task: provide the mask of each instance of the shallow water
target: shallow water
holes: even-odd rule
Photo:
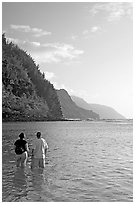
[[[25,201],[29,202],[36,201],[48,202],[46,201],[65,202],[93,202],[99,201],[102,202],[109,202],[113,201],[122,202],[133,202],[133,127],[131,123],[101,122],[73,122],[29,122],[3,123],[2,156],[2,201],[12,202],[17,200],[18,202]],[[23,131],[26,133],[29,145],[35,137],[36,131],[41,131],[49,146],[46,161],[46,167],[44,170],[40,169],[31,170],[30,166],[31,158],[29,157],[28,163],[25,169],[16,168],[15,163],[15,154],[13,148],[14,141],[18,138],[18,134]]]

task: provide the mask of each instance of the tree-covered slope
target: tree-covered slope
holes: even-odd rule
[[[58,90],[57,89],[57,94],[59,98],[60,103],[62,108],[63,115],[65,118],[72,119],[79,119],[83,120],[90,119],[99,119],[99,115],[96,113],[90,110],[86,110],[82,108],[77,106],[73,101],[66,90],[62,89]]]
[[[56,91],[51,83],[47,80],[45,78],[44,74],[41,73],[38,64],[37,66],[31,56],[21,49],[16,45],[11,42],[9,43],[6,39],[4,33],[2,36],[2,115],[3,121],[11,121],[22,120],[26,121],[33,120],[58,120],[62,118],[62,113],[61,108]]]

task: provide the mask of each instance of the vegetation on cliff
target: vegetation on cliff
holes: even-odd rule
[[[72,119],[89,120],[97,120],[99,119],[99,115],[95,112],[91,110],[87,110],[80,107],[76,105],[76,104],[71,98],[71,97],[66,90],[62,89],[58,90],[57,89],[57,94],[59,98],[60,103],[62,108],[63,115],[65,118]]]
[[[3,121],[22,121],[45,120],[58,120],[62,119],[62,113],[60,103],[56,91],[53,86],[49,81],[45,79],[45,74],[39,70],[39,65],[36,65],[34,61],[30,55],[25,51],[21,49],[13,43],[6,40],[5,33],[2,36],[2,117]]]

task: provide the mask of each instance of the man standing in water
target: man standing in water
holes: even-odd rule
[[[27,141],[25,139],[25,134],[22,132],[19,136],[20,139],[16,140],[14,144],[15,151],[16,155],[16,166],[19,167],[25,167],[26,165],[27,160],[28,158],[28,154],[29,150]]]
[[[37,132],[37,137],[35,141],[33,142],[32,147],[32,161],[31,168],[38,167],[44,168],[45,166],[45,160],[46,154],[48,147],[47,142],[46,144],[45,138],[44,140],[41,136],[41,132]]]

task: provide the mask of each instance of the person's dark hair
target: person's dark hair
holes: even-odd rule
[[[24,133],[20,133],[20,136],[19,134],[20,139],[23,139],[25,137]]]
[[[40,138],[41,136],[41,132],[37,132],[37,138]]]

